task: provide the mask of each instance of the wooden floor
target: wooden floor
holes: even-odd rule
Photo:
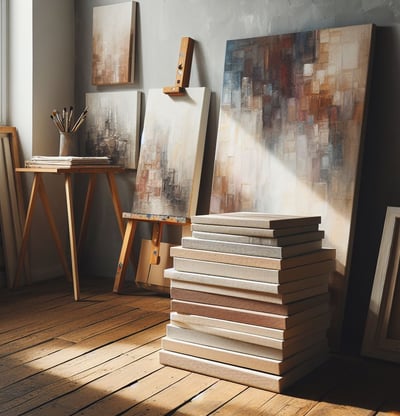
[[[169,299],[147,293],[120,295],[112,294],[112,281],[95,281],[83,281],[81,285],[82,301],[74,302],[70,285],[62,280],[38,284],[16,291],[0,290],[0,415],[93,415],[97,416],[118,415],[277,415],[282,416],[297,415],[400,415],[400,366],[375,360],[334,356],[325,364],[281,395],[189,372],[160,365],[158,355],[161,339],[165,333],[165,326],[169,319]]]

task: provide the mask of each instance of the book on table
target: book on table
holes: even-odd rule
[[[25,160],[25,167],[55,166],[60,167],[84,166],[101,165],[110,165],[111,159],[108,157],[95,156],[91,157],[69,156],[34,156],[29,160]]]

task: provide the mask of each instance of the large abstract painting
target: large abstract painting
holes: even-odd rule
[[[107,85],[132,83],[134,78],[135,33],[136,6],[136,2],[132,1],[112,5],[98,6],[93,8],[92,52],[92,83],[95,85]]]
[[[140,92],[131,90],[133,91],[125,91],[90,93],[86,93],[86,105],[88,109],[87,118],[84,124],[85,128],[85,154],[88,156],[107,156],[111,158],[112,163],[121,165],[127,168],[136,169],[138,160],[139,146],[140,102]]]
[[[141,141],[141,148],[137,174],[132,213],[158,216],[189,217],[196,213],[208,115],[210,96],[210,91],[206,88],[186,88],[185,96],[170,96],[163,93],[162,89],[150,89],[147,96],[146,110]]]
[[[322,227],[326,232],[325,244],[337,249],[337,270],[340,276],[345,276],[351,235],[353,209],[356,201],[358,169],[362,147],[362,137],[373,29],[373,25],[361,25],[239,40],[227,41],[219,124],[210,211],[214,213],[240,211],[258,211],[271,213],[322,216]]]

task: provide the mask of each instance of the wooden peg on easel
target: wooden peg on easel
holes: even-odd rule
[[[160,260],[160,246],[162,230],[162,223],[158,222],[154,222],[152,226],[152,230],[151,251],[150,259],[149,263],[152,264],[159,264]]]
[[[189,86],[190,76],[192,61],[194,46],[194,40],[189,37],[182,37],[176,73],[176,77],[175,86],[168,87],[164,87],[163,90],[164,93],[169,95],[176,96],[185,95],[185,88]]]

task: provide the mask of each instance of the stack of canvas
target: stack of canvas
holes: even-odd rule
[[[319,230],[320,217],[294,217],[242,212],[238,213],[204,215],[192,217],[192,237],[182,237],[182,246],[170,248],[175,267],[165,270],[165,277],[171,280],[171,315],[160,353],[161,363],[253,386],[279,392],[319,365],[326,359],[328,352],[326,333],[329,323],[328,277],[334,266],[335,250],[322,248],[323,231]]]

